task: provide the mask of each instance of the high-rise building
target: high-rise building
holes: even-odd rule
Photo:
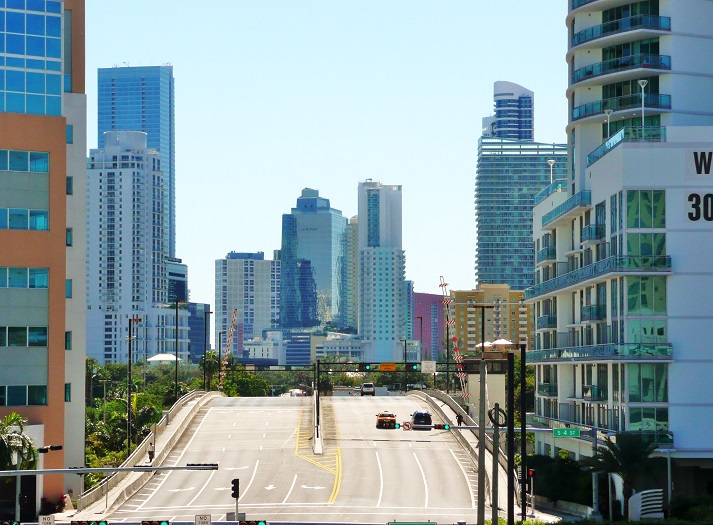
[[[534,141],[534,93],[515,83],[503,81],[495,81],[494,88],[495,115],[483,118],[483,136],[522,141]]]
[[[296,207],[292,208],[289,220],[283,221],[283,234],[281,254],[283,288],[290,287],[283,280],[300,274],[291,270],[291,266],[301,265],[300,261],[309,261],[316,289],[317,305],[317,319],[319,323],[333,322],[339,313],[339,261],[346,221],[339,210],[331,207],[329,199],[320,197],[317,190],[305,188],[297,200]],[[294,308],[297,304],[289,301],[283,304],[283,308]],[[302,316],[287,312],[286,319],[299,318]],[[286,329],[303,325],[299,325],[285,325]]]
[[[33,438],[36,447],[61,443],[64,449],[40,456],[39,468],[62,468],[84,464],[85,291],[86,209],[86,121],[84,23],[86,6],[83,0],[48,1],[42,2],[0,2],[0,254],[0,418],[15,412],[28,420],[25,432]],[[79,475],[37,477],[35,494],[24,493],[28,503],[22,506],[21,521],[35,520],[42,496],[56,501],[70,489],[79,492]]]
[[[526,358],[536,369],[536,421],[547,427],[593,427],[603,433],[635,432],[659,446],[652,455],[666,458],[670,467],[660,470],[667,496],[709,492],[713,479],[709,466],[713,389],[709,378],[713,370],[708,350],[713,333],[713,306],[702,297],[713,287],[710,240],[713,235],[713,182],[710,163],[713,156],[713,105],[709,80],[713,67],[707,58],[713,46],[713,3],[703,0],[663,0],[624,4],[615,0],[573,3],[568,12],[569,122],[567,128],[570,157],[567,192],[551,192],[534,210],[533,236],[537,253],[535,286],[525,291],[526,300],[535,305],[537,322],[536,348]],[[553,455],[561,448],[577,456],[590,454],[591,445],[579,438],[552,439],[552,434],[536,433],[536,452]]]
[[[414,323],[414,337],[421,342],[422,355],[422,359],[436,361],[440,355],[444,353],[445,321],[443,299],[442,295],[415,292],[414,297],[415,304]]]
[[[282,247],[276,254],[276,259],[279,259],[281,271],[281,282],[280,327],[286,329],[307,328],[317,326],[319,322],[317,311],[317,288],[311,261],[307,259],[301,259],[298,255],[298,237],[297,216],[284,214],[282,218]]]
[[[167,254],[163,229],[166,210],[163,173],[160,156],[156,150],[147,147],[147,133],[135,131],[114,131],[105,133],[104,148],[91,150],[88,162],[88,193],[87,206],[88,228],[87,271],[88,279],[87,354],[101,362],[127,362],[129,358],[129,336],[132,342],[133,359],[169,351],[174,354],[177,341],[179,357],[186,359],[188,354],[187,325],[187,310],[178,308],[179,323],[176,335],[176,311],[168,303],[166,263]],[[133,334],[129,334],[129,319],[135,320]]]
[[[336,324],[340,329],[356,332],[358,325],[359,300],[358,295],[359,264],[358,237],[358,218],[355,216],[350,218],[342,238],[342,247],[338,261],[339,277],[339,291],[340,297],[338,318]]]
[[[148,134],[148,147],[159,151],[164,179],[164,187],[166,207],[165,223],[163,227],[168,256],[172,258],[176,257],[175,242],[176,237],[175,228],[176,219],[175,208],[175,148],[174,85],[173,68],[170,64],[161,66],[144,66],[101,68],[98,71],[98,148],[104,148],[104,133],[108,131],[142,131]]]
[[[387,185],[369,180],[359,183],[358,192],[359,305],[359,332],[365,344],[365,359],[375,362],[403,361],[403,340],[408,337],[410,321],[408,317],[407,288],[405,280],[405,254],[402,248],[402,195],[401,186]]]
[[[533,284],[532,221],[532,207],[538,194],[550,185],[551,181],[565,178],[567,162],[566,145],[536,143],[531,140],[519,140],[494,138],[483,135],[478,141],[478,160],[475,184],[476,250],[475,276],[477,284],[506,284],[516,290],[523,290]],[[551,167],[549,161],[554,161]]]
[[[280,261],[265,260],[263,252],[252,253],[230,252],[222,259],[215,260],[215,333],[223,332],[227,334],[223,338],[224,344],[231,344],[231,353],[238,356],[242,355],[244,340],[262,336],[264,331],[274,329],[278,326],[280,310]],[[233,328],[233,339],[229,339],[231,324]]]
[[[182,260],[178,258],[169,258],[165,261],[166,267],[166,273],[168,297],[168,302],[178,301],[185,302],[189,300],[188,279],[188,268],[186,264],[182,263]]]
[[[188,318],[188,350],[189,360],[193,363],[200,363],[205,352],[210,349],[210,338],[209,315],[211,314],[210,305],[205,303],[195,303],[187,302]]]

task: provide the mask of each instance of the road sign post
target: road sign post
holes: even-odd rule
[[[212,515],[209,514],[205,515],[195,515],[194,522],[195,525],[211,525],[211,516]]]

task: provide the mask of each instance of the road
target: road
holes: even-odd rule
[[[200,411],[163,465],[218,462],[218,471],[177,471],[158,473],[138,492],[107,517],[112,521],[140,521],[144,519],[168,519],[172,521],[193,521],[195,514],[211,514],[213,521],[224,521],[227,513],[236,510],[235,500],[231,498],[231,479],[240,478],[239,512],[245,512],[249,519],[263,519],[274,522],[333,522],[384,523],[390,521],[407,521],[449,523],[461,520],[474,521],[477,494],[475,466],[447,430],[411,431],[375,429],[376,413],[383,409],[394,412],[400,421],[406,421],[414,410],[428,407],[409,395],[383,397],[323,397],[321,418],[324,455],[312,454],[313,429],[310,397],[255,398],[220,398]]]

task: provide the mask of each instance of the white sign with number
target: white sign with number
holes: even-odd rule
[[[39,525],[55,525],[55,516],[53,515],[43,515],[39,516]]]
[[[207,515],[195,515],[195,525],[211,525],[211,515],[209,514]]]
[[[436,373],[436,361],[429,361],[423,360],[425,361],[421,361],[421,372],[424,373],[430,373],[428,374]]]

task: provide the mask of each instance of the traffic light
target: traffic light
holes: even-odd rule
[[[141,525],[170,525],[170,522],[167,520],[147,520],[141,522]],[[77,522],[84,524],[88,523],[90,525],[95,524],[102,523],[106,525],[107,522],[103,521],[105,522]],[[76,522],[71,522],[74,523]]]
[[[446,430],[450,430],[450,425],[448,424],[434,424],[433,427],[433,429],[439,429]]]
[[[529,469],[528,470],[528,479],[536,477],[535,476],[535,469],[531,468]]]
[[[419,364],[417,363],[412,363],[408,365],[408,369],[414,371],[418,371],[419,367]]]
[[[71,521],[71,525],[107,525],[107,521],[101,520],[103,521]],[[154,523],[159,524],[164,522],[150,522],[146,521],[148,522],[141,522],[146,524],[150,525]],[[2,525],[5,525],[4,521]]]
[[[359,371],[364,372],[368,372],[372,370],[372,365],[369,363],[359,363]]]
[[[232,498],[237,499],[239,498],[239,478],[238,480],[237,478],[232,480],[232,492],[231,494]]]
[[[394,424],[394,428],[396,429],[400,429],[401,428],[401,424],[397,422]]]
[[[20,525],[20,522],[14,521],[3,521],[2,520],[1,525]]]
[[[241,521],[240,520],[239,525],[268,525],[268,522],[265,520],[250,520],[248,521]]]

